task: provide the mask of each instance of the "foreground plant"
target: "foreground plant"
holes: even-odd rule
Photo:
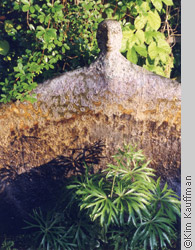
[[[110,164],[101,174],[88,175],[87,171],[85,177],[77,176],[76,180],[71,183],[67,188],[72,190],[76,194],[75,198],[79,201],[79,206],[81,210],[85,210],[91,220],[100,225],[104,230],[104,237],[110,239],[110,245],[113,241],[116,248],[117,245],[119,249],[141,249],[140,245],[145,249],[156,249],[160,246],[161,248],[171,246],[171,240],[175,238],[175,229],[174,224],[180,215],[180,203],[176,194],[165,184],[164,188],[161,191],[160,184],[160,177],[155,184],[153,177],[155,171],[148,166],[150,162],[146,160],[141,150],[136,151],[136,148],[125,144],[123,150],[119,150],[113,157],[117,163],[116,165]]]
[[[63,192],[64,199],[60,201],[59,207],[64,207],[63,212],[63,217],[56,217],[55,212],[50,218],[44,218],[41,213],[34,212],[33,218],[34,222],[29,223],[29,227],[35,229],[36,237],[40,247],[44,247],[48,246],[52,249],[61,249],[62,245],[66,249],[92,249],[105,247],[113,249],[146,250],[168,249],[172,242],[172,240],[176,240],[176,224],[180,215],[180,204],[179,197],[165,184],[162,190],[160,187],[160,178],[155,182],[152,177],[154,176],[154,170],[149,167],[150,162],[146,160],[141,150],[137,151],[136,148],[125,144],[123,150],[119,150],[117,154],[113,156],[117,164],[108,164],[108,167],[100,173],[90,174],[92,166],[85,165],[86,171],[84,175],[78,175],[73,177],[68,180],[68,184]]]
[[[70,234],[71,227],[68,231],[67,228],[63,225],[61,225],[61,221],[63,221],[62,217],[62,214],[53,213],[49,213],[48,212],[46,216],[44,216],[41,210],[34,210],[32,215],[30,215],[31,219],[31,221],[27,221],[25,222],[29,225],[24,228],[27,229],[33,229],[34,233],[33,234],[33,239],[35,243],[35,247],[38,247],[38,249],[54,249],[58,250],[63,249],[71,250],[76,245],[72,243],[70,239],[73,237]]]

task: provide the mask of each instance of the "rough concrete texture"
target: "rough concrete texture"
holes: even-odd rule
[[[110,161],[111,157],[124,142],[138,145],[138,148],[142,148],[146,156],[153,161],[151,165],[157,170],[157,174],[168,180],[174,187],[174,182],[180,181],[180,122],[181,88],[179,83],[152,73],[126,60],[119,52],[122,38],[122,31],[119,23],[112,20],[105,20],[99,26],[97,34],[98,43],[101,51],[97,60],[88,67],[66,73],[40,84],[35,91],[38,100],[35,104],[16,102],[0,106],[0,166],[13,166],[19,175],[32,168],[37,167],[50,161],[58,155],[68,155],[69,149],[83,147],[101,139],[106,145],[103,154],[106,158],[100,162],[100,167],[105,167],[106,162]]]

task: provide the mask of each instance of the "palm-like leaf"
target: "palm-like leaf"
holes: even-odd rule
[[[118,176],[126,181],[132,181],[130,182],[137,180],[150,182],[152,181],[151,176],[154,176],[154,170],[148,167],[150,161],[146,162],[145,157],[142,153],[142,150],[136,151],[136,148],[131,146],[132,145],[124,145],[124,151],[123,151],[119,149],[119,153],[113,156],[117,163],[117,165],[109,164],[108,165],[107,169],[103,171],[107,172],[107,177],[110,178],[108,177]]]
[[[165,247],[171,246],[171,239],[175,238],[175,233],[172,221],[168,218],[157,214],[157,215],[152,218],[150,217],[144,219],[146,220],[139,224],[139,225],[133,236],[131,244],[133,250],[136,246],[137,242],[142,243],[144,246],[144,250],[148,249],[149,246],[151,250],[157,249],[155,248],[160,245],[162,249]]]
[[[181,213],[180,210],[180,203],[179,198],[172,189],[168,189],[168,186],[166,182],[163,189],[160,188],[160,178],[158,178],[155,189],[152,192],[152,202],[154,210],[159,209],[164,213],[171,219],[174,221],[176,221],[176,217],[179,216],[179,218]]]
[[[74,247],[76,246],[76,245],[72,243],[71,237],[69,234],[70,230],[65,227],[60,225],[60,219],[59,214],[52,214],[48,213],[45,218],[45,215],[44,217],[41,210],[34,210],[32,215],[30,215],[31,219],[31,221],[27,221],[25,222],[29,225],[24,228],[27,229],[33,229],[35,230],[34,235],[34,241],[39,245],[39,249],[54,249],[58,250],[65,249],[70,250]]]
[[[113,203],[116,207],[118,212],[117,212],[121,226],[128,222],[128,224],[132,222],[136,226],[137,217],[141,220],[142,220],[143,213],[148,213],[146,204],[147,205],[149,205],[150,195],[151,194],[144,189],[143,189],[139,182],[135,182],[130,185],[126,185],[126,184],[123,180],[119,180],[115,183],[113,199]]]
[[[117,210],[110,197],[109,196],[111,188],[111,183],[107,182],[104,181],[104,178],[100,177],[100,179],[96,178],[90,177],[92,178],[86,178],[84,183],[82,182],[78,182],[74,185],[70,185],[69,188],[76,188],[76,193],[79,197],[80,203],[79,202],[80,209],[87,209],[88,213],[90,217],[93,221],[97,219],[99,219],[100,223],[100,225],[108,227],[112,221],[112,223],[114,223],[118,224],[117,216]]]

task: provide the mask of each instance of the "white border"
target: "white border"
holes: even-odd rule
[[[195,31],[194,27],[195,21],[195,1],[191,0],[190,1],[182,0],[181,10],[182,24],[182,57],[181,55],[182,75],[181,79],[182,81],[182,155],[181,153],[182,160],[181,179],[182,183],[181,192],[182,209],[181,214],[181,250],[191,249],[195,249],[195,234],[195,204],[195,175],[194,171],[195,167]],[[185,213],[187,208],[189,213],[191,208],[191,215],[187,214],[187,219]],[[191,187],[190,182],[185,179],[189,179],[191,175]],[[188,199],[185,198],[187,192]],[[191,190],[186,188],[191,188]]]

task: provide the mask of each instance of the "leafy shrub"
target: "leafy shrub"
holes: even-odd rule
[[[65,249],[70,250],[74,246],[76,246],[72,243],[69,242],[72,237],[70,234],[71,227],[68,231],[65,226],[59,224],[61,224],[62,217],[61,219],[62,214],[54,213],[48,213],[45,217],[40,209],[39,211],[34,210],[32,215],[30,215],[32,222],[31,221],[27,221],[28,226],[24,228],[27,229],[34,229],[35,231],[33,235],[34,237],[35,245],[38,241],[39,244],[34,246],[39,248],[40,249]]]
[[[106,1],[80,0],[76,6],[73,1],[47,0],[2,0],[0,4],[1,11],[0,22],[0,87],[0,101],[5,103],[14,100],[28,100],[32,102],[37,100],[29,94],[39,83],[62,72],[74,69],[81,66],[87,65],[93,61],[97,56],[99,51],[96,39],[96,31],[99,23],[105,18],[113,18],[121,22],[123,30],[123,40],[121,52],[132,62],[140,65],[158,74],[169,77],[173,66],[173,56],[171,52],[171,48],[166,41],[166,31],[162,29],[162,20],[171,18],[167,15],[166,8],[173,5],[172,0],[136,0],[130,1],[126,0],[120,1],[116,0]]]
[[[153,178],[154,174],[154,170],[149,167],[149,161],[146,161],[144,156],[141,150],[136,151],[136,148],[129,145],[125,145],[123,150],[119,150],[117,154],[113,156],[117,165],[109,164],[107,168],[101,172],[90,174],[92,166],[85,165],[86,169],[85,175],[78,175],[70,178],[67,185],[62,193],[63,197],[58,204],[58,209],[61,208],[61,214],[63,214],[60,221],[56,221],[55,212],[50,219],[44,219],[42,214],[35,213],[32,217],[34,221],[29,223],[30,227],[35,229],[35,232],[39,238],[37,238],[39,245],[48,244],[56,250],[54,243],[49,238],[64,242],[68,235],[69,237],[68,241],[73,250],[75,245],[76,249],[90,249],[106,247],[113,249],[147,250],[164,249],[168,249],[172,241],[176,239],[176,232],[175,227],[180,214],[180,202],[177,195],[165,184],[163,188],[160,187],[160,178],[155,182]]]

